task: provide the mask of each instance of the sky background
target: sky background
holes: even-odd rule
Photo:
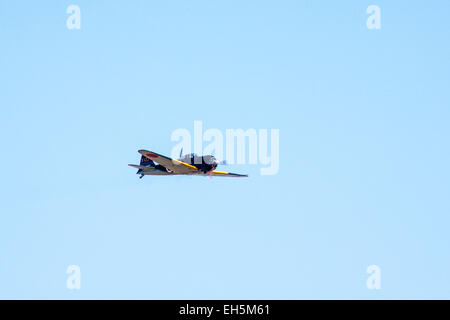
[[[356,1],[242,1],[98,1],[0,1],[0,144],[0,298],[81,299],[359,299],[450,298],[450,169],[450,36],[449,1]],[[128,163],[139,163],[138,148],[169,155],[175,143],[169,139],[175,128],[193,129],[193,120],[202,120],[204,129],[280,129],[280,171],[274,176],[260,176],[260,165],[232,165],[221,169],[250,174],[248,179],[189,177],[146,177],[140,180]],[[373,3],[381,7],[381,30],[368,30],[366,8]],[[369,290],[366,286],[368,265],[381,267],[381,290]],[[67,30],[68,5],[77,4],[81,10],[81,30]],[[70,290],[66,286],[68,265],[81,267],[81,290]]]

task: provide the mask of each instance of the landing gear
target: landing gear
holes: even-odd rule
[[[140,179],[142,179],[144,176],[142,173],[139,178]]]

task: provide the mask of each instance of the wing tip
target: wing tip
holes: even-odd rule
[[[241,174],[229,172],[226,174],[231,175],[238,177],[248,177],[248,174]]]
[[[248,174],[244,174],[234,173],[229,173],[235,175],[236,177],[243,178],[248,178]]]
[[[233,173],[229,172],[228,174],[233,176],[240,177],[248,177],[248,175],[247,174],[243,174]]]
[[[215,173],[219,175],[219,176],[223,176],[227,177],[225,176],[236,177],[248,177],[248,175],[246,174],[241,174],[229,172],[219,171],[213,171],[213,173]]]

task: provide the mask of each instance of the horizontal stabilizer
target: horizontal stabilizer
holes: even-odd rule
[[[132,167],[143,170],[150,170],[155,168],[150,166],[146,166],[131,164],[127,164],[131,167]]]

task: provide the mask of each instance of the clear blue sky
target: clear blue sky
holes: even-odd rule
[[[0,298],[52,298],[63,299],[118,298],[178,299],[190,298],[281,299],[318,298],[450,298],[450,200],[450,92],[450,1],[255,1],[14,1],[0,0],[0,90],[1,132]],[[169,137],[176,128],[192,129],[194,120],[202,120],[205,128],[280,128],[280,170],[276,176],[260,176],[258,165],[234,165],[225,169],[250,174],[248,179],[210,179],[199,177],[147,177],[140,180],[128,163],[138,163],[140,147],[168,155],[175,143]],[[366,29],[366,8],[372,4],[380,5],[382,30]],[[66,29],[66,8],[72,3],[81,7],[81,30]],[[381,268],[381,290],[366,289],[366,268],[373,263]],[[70,291],[66,287],[68,265],[81,266],[81,291]]]

